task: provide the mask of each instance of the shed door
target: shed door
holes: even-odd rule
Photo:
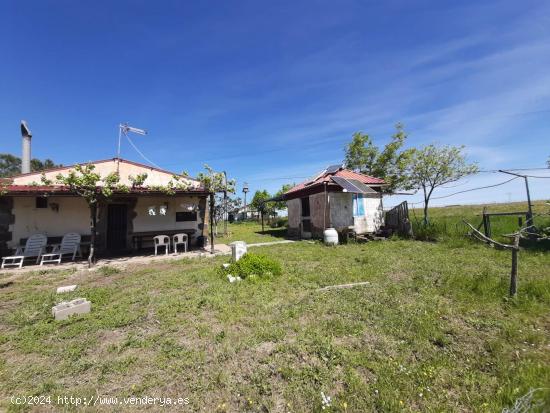
[[[110,204],[108,207],[107,232],[107,248],[109,252],[117,252],[126,249],[127,225],[127,205],[123,204]]]
[[[301,236],[307,238],[311,237],[311,229],[310,206],[310,201],[309,196],[305,196],[307,197],[301,198],[301,214],[302,228],[302,232]]]

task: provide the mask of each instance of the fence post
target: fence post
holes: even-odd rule
[[[514,237],[514,247],[512,250],[512,266],[511,270],[510,287],[509,294],[512,298],[517,294],[517,284],[518,262],[519,240],[519,234]]]

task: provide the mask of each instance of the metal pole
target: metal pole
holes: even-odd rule
[[[214,216],[215,202],[214,193],[210,193],[210,230],[211,250],[211,254],[215,254],[214,239]]]
[[[327,184],[328,183],[324,182],[324,198],[323,223],[323,230],[327,229],[326,228],[326,215],[327,197]]]
[[[119,172],[120,157],[121,143],[122,126],[120,123],[119,126],[118,143],[117,152],[116,163],[116,167],[117,175]]]
[[[224,236],[227,236],[227,176],[226,171],[223,171],[224,177],[224,211],[223,215],[224,223]]]
[[[524,175],[526,189],[528,205],[528,212],[529,216],[528,216],[526,224],[529,226],[533,226],[533,217],[531,201],[528,181],[528,177]]]
[[[532,226],[533,224],[533,218],[532,207],[531,203],[529,187],[528,182],[528,177],[524,175],[519,174],[503,170],[499,170],[499,173],[500,172],[511,175],[524,178],[525,182],[527,198],[528,206],[528,212],[526,221],[526,225],[528,226]]]

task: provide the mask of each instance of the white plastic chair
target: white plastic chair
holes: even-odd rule
[[[7,266],[17,267],[21,268],[25,259],[28,258],[32,258],[36,257],[36,264],[38,264],[42,254],[45,250],[47,243],[47,236],[43,234],[33,234],[28,238],[26,242],[25,247],[18,247],[14,255],[5,257],[2,258],[2,263],[1,268],[5,268]]]
[[[60,264],[62,260],[63,255],[72,254],[72,261],[74,261],[76,256],[79,252],[81,239],[81,235],[77,233],[68,233],[63,236],[61,244],[56,246],[51,253],[41,255],[40,265],[43,265],[45,263],[56,263]]]
[[[158,247],[165,247],[165,254],[167,255],[169,254],[170,246],[170,240],[169,236],[165,235],[159,235],[152,238],[154,239],[155,255],[157,255],[158,251]]]
[[[188,252],[188,235],[185,233],[181,233],[179,234],[175,234],[173,237],[173,249],[176,254],[177,252],[177,246],[183,244],[184,246],[184,252]]]

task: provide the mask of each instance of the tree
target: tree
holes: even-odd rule
[[[97,218],[98,203],[102,200],[110,198],[114,191],[124,192],[128,192],[129,188],[121,184],[118,173],[112,173],[102,178],[100,174],[94,171],[96,167],[92,164],[76,165],[67,175],[59,174],[56,177],[57,184],[68,186],[72,192],[82,197],[88,205],[90,212],[90,224],[91,234],[90,253],[88,259],[89,267],[95,262],[95,249]],[[46,179],[44,174],[42,177],[42,183],[49,186],[53,183]]]
[[[272,197],[266,190],[257,190],[254,195],[252,200],[250,204],[254,209],[265,214],[269,214],[274,212],[273,203],[271,204],[264,202]]]
[[[21,158],[7,153],[2,153],[4,154],[0,154],[0,177],[10,177],[19,174],[21,171]],[[51,159],[47,159],[43,161],[35,158],[31,160],[31,172],[37,172],[61,166],[54,163]]]
[[[267,215],[268,218],[276,216],[276,210],[273,202],[265,202],[272,197],[266,190],[257,190],[254,195],[254,196],[250,205],[260,213],[262,221],[262,232],[263,230],[263,217]]]
[[[401,123],[396,123],[396,130],[390,141],[382,150],[377,146],[373,142],[369,135],[358,132],[352,135],[352,141],[346,146],[345,163],[347,168],[376,177],[384,179],[388,185],[383,190],[386,192],[393,192],[397,189],[402,188],[406,188],[407,179],[405,173],[412,151],[411,149],[405,150],[401,150],[406,140],[407,136]]]
[[[239,198],[234,198],[228,197],[224,199],[223,193],[216,195],[214,214],[214,223],[216,230],[216,236],[217,234],[217,227],[219,222],[224,220],[226,212],[232,211],[239,208],[242,204],[242,200]]]
[[[17,174],[21,173],[21,159],[11,154],[4,153],[0,155],[0,177],[10,177]]]
[[[416,189],[422,189],[424,198],[424,223],[428,224],[428,205],[433,192],[437,188],[449,183],[454,182],[466,176],[476,173],[479,169],[475,163],[467,163],[465,154],[463,152],[464,146],[456,147],[448,146],[438,147],[434,145],[429,145],[420,149],[414,149],[411,154],[408,164],[407,171],[407,181],[405,186]]]
[[[275,197],[280,197],[289,190],[296,185],[293,184],[285,184],[276,192]],[[286,203],[285,201],[277,201],[273,203],[273,208],[276,210],[282,210],[287,208]]]
[[[235,192],[235,180],[227,180],[226,174],[223,172],[216,172],[209,166],[205,164],[206,173],[200,172],[197,178],[203,185],[206,191],[210,193],[210,229],[211,249],[211,253],[214,254],[214,232],[216,208],[215,194],[223,192],[231,193]]]

